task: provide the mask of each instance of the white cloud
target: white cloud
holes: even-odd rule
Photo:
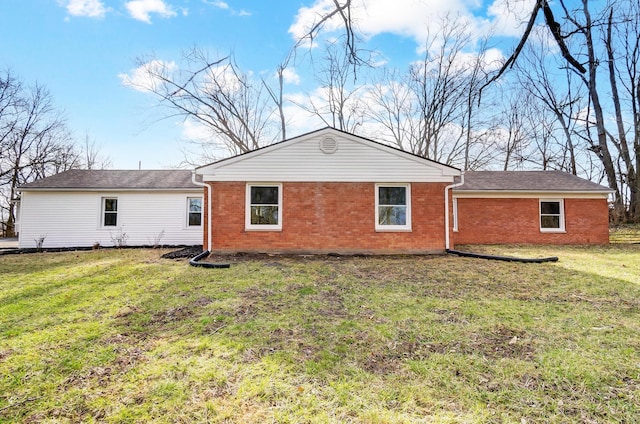
[[[130,71],[130,73],[122,73],[118,75],[123,85],[142,92],[148,92],[154,90],[161,81],[151,75],[155,74],[164,75],[176,70],[177,66],[175,62],[171,61],[152,60]]]
[[[177,15],[175,11],[162,0],[133,0],[125,3],[125,6],[131,16],[135,19],[147,23],[151,23],[151,14],[156,14],[162,17],[167,18],[172,17]]]
[[[193,119],[185,119],[181,124],[182,133],[182,137],[188,140],[202,142],[210,141],[213,137],[212,133],[211,128],[205,125],[201,122]]]
[[[299,85],[301,81],[300,77],[294,69],[289,68],[285,68],[283,71],[283,78],[285,83],[290,84]]]
[[[385,0],[352,0],[352,14],[353,20],[361,34],[368,37],[383,33],[390,33],[413,38],[419,42],[424,42],[429,32],[434,32],[433,24],[446,14],[469,14],[467,7],[468,2],[461,0],[431,0],[427,1],[411,0],[396,0],[392,2]],[[318,0],[310,7],[303,7],[299,9],[296,19],[288,30],[295,39],[302,38],[317,21],[319,16],[323,16],[335,8],[334,0]],[[325,29],[331,31],[340,29],[343,24],[340,16],[336,15],[326,24]]]
[[[101,0],[69,0],[64,2],[60,3],[66,7],[68,13],[73,16],[89,17],[94,18],[100,18],[104,17],[108,10]]]
[[[392,2],[387,0],[352,0],[352,21],[357,32],[366,39],[381,34],[392,34],[412,39],[421,47],[427,40],[431,40],[439,34],[445,21],[455,21],[456,27],[462,28],[476,40],[486,35],[520,36],[525,22],[532,9],[535,0],[495,0],[483,11],[481,1],[467,0],[396,0]],[[319,17],[324,16],[335,9],[334,0],[316,0],[312,6],[300,8],[288,31],[296,41],[305,36],[314,25],[318,23]],[[337,14],[324,25],[324,33],[342,30],[343,25],[342,18]],[[425,51],[423,46],[420,50]]]
[[[495,35],[499,35],[517,37],[521,36],[535,4],[535,0],[522,0],[518,1],[504,0],[496,0],[488,7],[487,14],[493,18],[492,21],[495,31]]]
[[[209,2],[209,4],[211,4],[221,9],[229,9],[229,6],[226,2],[222,1],[215,1],[213,2]]]
[[[227,2],[220,0],[202,0],[205,4],[213,6],[220,9],[229,11],[232,15],[239,16],[251,16],[251,13],[243,9],[237,10],[231,7]]]

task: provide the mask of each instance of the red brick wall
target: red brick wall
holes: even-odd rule
[[[212,251],[217,252],[273,252],[404,253],[436,252],[444,250],[444,183],[411,183],[412,215],[412,232],[375,232],[375,183],[283,183],[283,214],[282,231],[245,231],[245,204],[246,182],[220,182],[211,184],[213,188],[213,239]],[[207,243],[205,226],[205,248]]]
[[[458,231],[452,236],[456,244],[605,244],[609,242],[608,217],[608,207],[606,199],[564,199],[565,219],[565,233],[541,233],[539,227],[539,198],[512,198],[508,199],[484,198],[458,198]]]

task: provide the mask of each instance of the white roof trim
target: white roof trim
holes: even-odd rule
[[[29,188],[17,189],[21,192],[93,192],[200,192],[204,189],[198,187],[190,188],[54,188],[48,187],[50,188]]]
[[[610,193],[611,192],[597,191],[560,191],[556,190],[542,191],[506,191],[476,190],[472,191],[468,190],[457,191],[453,188],[453,197],[456,198],[570,198],[593,199],[607,199]]]

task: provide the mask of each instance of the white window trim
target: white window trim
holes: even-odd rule
[[[411,184],[407,183],[375,183],[375,228],[376,232],[408,232],[412,231],[412,222],[411,218],[412,214],[411,205]],[[406,221],[406,225],[379,225],[379,187],[405,187],[406,191],[406,203],[407,201]]]
[[[117,229],[121,227],[120,210],[120,202],[118,196],[102,196],[100,202],[100,228],[105,229]],[[106,199],[115,199],[117,203],[117,208],[115,212],[116,218],[116,226],[105,225],[105,216],[107,212],[106,209]]]
[[[245,206],[245,231],[282,231],[283,201],[283,194],[282,183],[246,183]],[[278,224],[274,225],[270,224],[251,224],[251,187],[278,187]]]
[[[187,229],[192,228],[201,228],[203,223],[204,213],[204,202],[202,196],[186,196],[186,203],[185,226]],[[189,217],[191,212],[190,209],[190,199],[199,199],[201,203],[200,219],[200,223],[195,225],[189,225]]]
[[[452,199],[453,217],[453,228],[452,228],[454,232],[458,232],[458,201],[457,197]]]
[[[540,232],[545,233],[566,233],[565,224],[564,199],[553,198],[539,198],[539,210],[538,217]],[[558,202],[560,211],[560,228],[542,228],[542,218],[541,203],[543,202]]]

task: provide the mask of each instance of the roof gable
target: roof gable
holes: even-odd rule
[[[327,181],[336,182],[375,181],[379,182],[406,181],[424,182],[428,181],[451,182],[454,176],[460,175],[460,170],[380,143],[331,128],[324,128],[253,151],[197,168],[196,173],[202,175],[205,181],[285,181],[312,182]]]
[[[73,169],[23,185],[18,189],[23,191],[36,190],[164,190],[179,190],[202,189],[191,181],[192,172],[188,170],[85,170]]]

